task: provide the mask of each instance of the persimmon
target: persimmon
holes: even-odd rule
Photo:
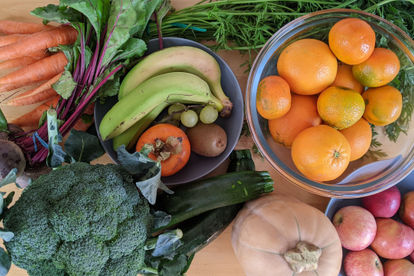
[[[372,136],[372,132],[371,128],[369,124],[365,119],[361,118],[360,120],[348,128],[343,129],[339,131],[345,136],[351,147],[351,152],[350,161],[356,160],[362,157],[369,149],[371,144]]]
[[[288,113],[281,117],[276,119],[269,120],[268,123],[269,130],[272,137],[275,141],[282,144],[287,147],[291,147],[293,141],[296,136],[303,130],[309,127],[319,125],[322,121],[317,111],[317,97],[313,95],[314,96],[297,95],[293,93],[291,107]]]
[[[339,60],[347,64],[353,65],[358,64],[368,59],[373,52],[375,47],[375,32],[369,24],[363,20],[356,18],[347,18],[339,21],[333,25],[329,32],[329,46],[332,51]]]
[[[164,123],[155,125],[147,129],[139,138],[136,145],[136,150],[139,151],[146,145],[152,149],[148,156],[150,158],[161,162],[161,176],[169,176],[174,174],[181,170],[187,163],[190,157],[191,149],[189,139],[183,130],[173,125]]]
[[[384,126],[394,122],[398,119],[401,114],[403,102],[402,99],[402,95],[399,90],[391,86],[387,85],[382,87],[374,88],[370,88],[365,91],[362,96],[366,104],[365,113],[364,111],[363,117],[369,122],[377,126]]]
[[[273,75],[266,77],[260,81],[258,86],[256,100],[256,107],[259,114],[263,117],[267,119],[273,119],[278,118],[286,114],[289,110],[291,106],[291,95],[289,85],[284,79],[278,76]]]
[[[329,87],[322,92],[318,97],[317,106],[318,112],[322,119],[324,121],[329,125],[338,129],[341,129],[349,127],[358,121],[362,117],[365,108],[365,104],[361,94],[351,89],[340,87]]]
[[[317,94],[330,85],[331,85],[335,78],[337,71],[337,59],[331,51],[326,43],[316,39],[302,39],[294,42],[287,46],[281,53],[277,62],[277,69],[280,76],[287,81],[292,91],[297,94],[306,95],[310,95]]]
[[[369,87],[378,87],[383,86],[387,84],[393,80],[397,75],[400,69],[400,62],[396,54],[392,51],[388,49],[384,48],[375,48],[375,49],[371,56],[365,61],[352,67],[352,71],[355,78],[363,85]]]
[[[334,81],[331,85],[331,86],[335,86],[347,88],[351,89],[359,93],[362,93],[364,89],[363,85],[362,85],[357,81],[353,75],[352,70],[352,66],[350,65],[344,64],[340,64],[339,63],[336,77]]]
[[[349,143],[344,136],[338,130],[326,125],[321,125],[308,128],[299,133],[293,142],[291,152],[292,160],[299,171],[306,177],[315,181],[327,181],[334,180],[342,174],[348,166],[350,159],[351,149]]]

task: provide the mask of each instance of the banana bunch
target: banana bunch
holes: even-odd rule
[[[184,46],[178,46],[164,49],[149,55],[134,67],[125,77],[121,85],[118,97],[119,101],[105,114],[99,127],[102,140],[113,139],[113,149],[117,148],[121,145],[126,145],[128,149],[134,145],[139,136],[164,109],[171,104],[177,103],[190,104],[211,104],[224,116],[231,114],[232,104],[221,88],[221,74],[219,65],[213,57],[204,51],[194,47]]]

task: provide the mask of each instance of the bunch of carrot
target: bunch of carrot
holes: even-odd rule
[[[35,88],[24,92],[12,98],[6,104],[16,106],[44,103],[32,111],[10,122],[18,125],[32,127],[37,126],[42,113],[51,106],[56,107],[59,97],[57,93],[51,86],[58,81],[62,74],[68,61],[64,53],[60,52],[52,54],[47,49],[61,45],[73,44],[77,38],[77,31],[72,27],[63,25],[58,27],[40,24],[1,20],[0,25],[0,70],[9,72],[4,76],[0,77],[0,94],[30,85],[35,85]]]

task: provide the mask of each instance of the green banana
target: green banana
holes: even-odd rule
[[[141,83],[147,79],[157,75],[169,72],[188,72],[197,75],[208,83],[212,92],[223,104],[223,109],[220,113],[222,117],[230,116],[233,104],[221,88],[221,72],[220,67],[215,58],[203,50],[195,47],[187,46],[176,46],[167,48],[155,52],[149,55],[141,61],[130,70],[122,82],[118,96],[120,100]]]
[[[167,103],[163,103],[155,108],[143,118],[136,123],[125,131],[119,135],[113,138],[113,149],[116,151],[117,148],[122,145],[125,145],[126,149],[132,149],[136,143],[139,137],[143,132],[156,118],[168,105]]]
[[[223,108],[221,102],[211,94],[208,84],[203,80],[194,74],[183,72],[172,72],[159,75],[151,78],[143,82],[127,95],[118,101],[104,116],[99,127],[100,134],[103,140],[111,139],[119,135],[143,118],[155,108],[164,103],[170,104],[180,102],[180,103],[209,104],[213,104],[220,112]]]

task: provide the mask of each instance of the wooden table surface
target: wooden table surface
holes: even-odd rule
[[[196,254],[192,264],[187,274],[189,276],[236,276],[244,274],[233,252],[231,244],[231,224],[224,232],[206,247]],[[328,203],[329,199],[312,194],[305,191],[285,179],[265,161],[258,156],[254,156],[257,170],[265,170],[269,171],[275,183],[275,192],[289,194],[294,196],[302,201],[311,205],[323,211]],[[57,3],[57,0],[1,0],[0,11],[0,19],[11,19],[32,22],[41,21],[28,13],[33,9],[39,6],[43,6],[50,3]],[[239,81],[241,88],[244,94],[247,80],[247,74],[244,69],[239,66],[244,62],[246,57],[242,56],[238,51],[220,51],[218,55],[222,56],[232,69]],[[184,8],[200,1],[197,0],[172,0],[173,6],[177,9]],[[251,148],[253,143],[250,137],[242,137],[238,143],[237,148]],[[27,275],[24,270],[12,266],[8,275],[13,276],[20,276]],[[110,162],[109,157],[105,156],[99,159],[99,162],[105,163]]]

